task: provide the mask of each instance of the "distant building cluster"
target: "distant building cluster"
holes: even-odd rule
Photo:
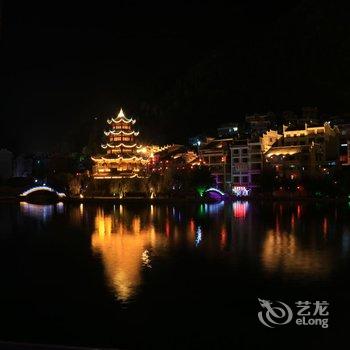
[[[12,178],[37,178],[44,180],[47,176],[52,177],[67,173],[77,176],[83,175],[94,180],[135,178],[148,179],[153,174],[166,175],[168,171],[175,173],[205,166],[209,171],[215,188],[233,195],[245,196],[264,189],[263,179],[268,174],[272,180],[278,183],[280,179],[301,183],[307,178],[314,178],[320,175],[331,176],[340,169],[350,169],[350,123],[340,118],[319,118],[316,108],[304,108],[302,117],[297,117],[293,112],[285,112],[278,118],[272,113],[264,115],[250,115],[240,122],[231,122],[218,126],[216,138],[203,134],[189,138],[189,145],[172,144],[166,145],[142,144],[138,142],[139,131],[135,129],[136,120],[125,116],[122,110],[114,117],[108,120],[108,130],[104,131],[104,140],[101,146],[101,153],[93,155],[80,153],[69,154],[41,153],[16,155],[5,149],[0,149],[0,178],[2,182]],[[62,176],[55,181],[67,181]],[[75,182],[70,178],[70,183]]]
[[[350,166],[350,125],[337,117],[326,121],[321,121],[315,117],[314,113],[304,113],[304,117],[299,119],[288,115],[290,120],[283,120],[279,123],[268,115],[262,115],[246,116],[245,125],[238,126],[235,122],[218,127],[218,137],[213,139],[201,137],[194,142],[195,138],[191,138],[190,142],[198,147],[199,162],[208,166],[212,175],[215,179],[216,187],[224,191],[235,194],[246,195],[261,186],[261,177],[264,171],[268,171],[276,177],[285,178],[292,180],[296,180],[321,173],[330,174],[340,167]]]

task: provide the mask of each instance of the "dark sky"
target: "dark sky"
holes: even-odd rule
[[[338,101],[333,85],[345,87],[347,76],[339,83],[341,72],[336,68],[337,60],[341,57],[340,67],[346,67],[349,57],[348,41],[333,40],[333,30],[341,31],[340,37],[346,37],[341,16],[334,8],[328,23],[329,8],[315,1],[296,1],[292,5],[263,2],[235,1],[224,3],[216,1],[60,1],[32,1],[2,0],[0,105],[1,121],[0,147],[7,147],[16,151],[51,149],[67,137],[79,137],[84,144],[87,135],[78,132],[83,124],[85,129],[101,127],[91,123],[94,116],[104,119],[122,106],[131,114],[140,120],[148,139],[156,139],[162,133],[162,141],[176,141],[211,126],[202,119],[215,118],[212,127],[214,131],[218,123],[242,118],[247,113],[299,108],[305,105],[316,105],[335,112],[350,110],[347,105],[347,92]],[[329,58],[329,50],[336,51],[338,56]],[[323,47],[323,34],[327,45],[333,42],[333,47]],[[330,101],[325,103],[329,91],[333,91]],[[325,76],[316,76],[326,70]]]

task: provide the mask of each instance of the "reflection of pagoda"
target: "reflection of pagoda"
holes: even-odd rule
[[[117,117],[107,121],[110,127],[110,130],[104,132],[108,141],[100,146],[107,152],[103,155],[93,156],[92,159],[95,164],[93,168],[93,175],[95,179],[111,179],[126,178],[143,177],[143,172],[144,166],[148,161],[141,151],[142,146],[141,146],[136,143],[136,138],[140,132],[132,130],[136,120],[131,118],[130,119],[126,118],[121,108]]]

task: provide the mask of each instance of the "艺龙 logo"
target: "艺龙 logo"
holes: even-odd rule
[[[258,299],[261,306],[264,309],[258,313],[258,317],[261,323],[266,326],[270,328],[274,328],[274,326],[279,325],[284,325],[289,323],[292,319],[293,313],[290,307],[286,304],[280,301],[273,302],[266,300]]]
[[[320,326],[323,328],[328,328],[329,314],[328,308],[330,302],[317,300],[313,302],[308,300],[295,302],[294,313],[289,305],[280,301],[271,302],[271,301],[258,298],[258,300],[262,309],[258,314],[259,321],[266,327],[273,328],[276,326],[290,324],[294,316],[296,316],[292,323],[298,326]]]

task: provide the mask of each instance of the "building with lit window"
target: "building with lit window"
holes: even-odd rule
[[[260,141],[246,140],[237,140],[232,143],[230,150],[231,162],[231,187],[234,194],[241,195],[246,195],[259,185],[260,178],[263,162],[263,155]]]
[[[152,169],[153,172],[156,171],[160,173],[163,173],[170,167],[177,169],[181,169],[190,168],[194,166],[200,164],[197,153],[193,151],[189,150],[183,145],[175,144],[161,147],[157,153],[155,153]]]
[[[231,137],[226,139],[216,139],[204,145],[201,145],[198,149],[199,158],[201,163],[208,166],[212,176],[214,177],[215,183],[217,188],[225,191],[229,189],[231,181],[230,162],[230,145],[232,141]]]
[[[346,144],[346,163],[345,161],[344,165],[350,166],[350,140],[348,140]]]
[[[313,126],[315,125],[310,126],[306,123],[304,124],[304,128],[283,125],[283,130],[284,146],[311,146],[315,144],[319,145],[323,152],[325,161],[332,160],[337,160],[339,156],[339,143],[340,133],[338,127],[332,127],[329,122],[325,122],[323,125]]]
[[[239,129],[239,127],[238,123],[227,123],[220,125],[217,129],[218,137],[220,138],[224,138],[233,137],[237,135],[238,135]]]
[[[275,171],[277,176],[293,180],[298,179],[305,175],[309,175],[312,176],[317,174],[321,170],[323,170],[324,158],[324,152],[322,147],[318,144],[314,144],[308,145],[298,145],[278,146],[272,147],[264,154],[265,158],[265,166],[273,168]]]
[[[340,144],[339,161],[341,165],[346,166],[350,165],[350,160],[349,156],[350,148],[349,150],[350,140],[350,124],[348,123],[344,123],[342,120],[341,122],[336,124],[340,132]]]

